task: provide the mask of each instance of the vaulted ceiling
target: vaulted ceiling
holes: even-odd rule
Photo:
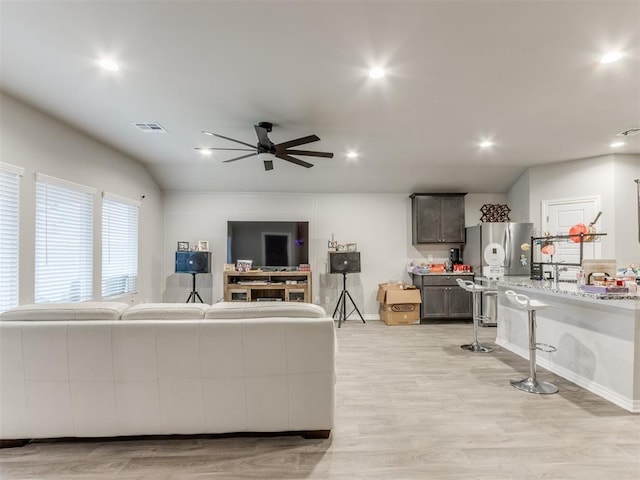
[[[615,137],[616,133],[640,126],[640,2],[636,1],[234,1],[0,1],[0,89],[52,115],[144,163],[164,190],[315,192],[395,192],[434,191],[505,192],[527,167],[618,152],[640,154],[640,136]],[[303,149],[334,152],[334,158],[301,158],[315,164],[309,169],[275,159],[273,171],[266,171],[257,156],[225,164],[239,152],[218,151],[204,157],[194,147],[243,147],[221,138],[201,134],[205,130],[253,144],[258,143],[253,125],[263,120],[274,123],[270,138],[275,144],[314,133],[322,139]],[[122,66],[118,72],[101,71],[95,61],[106,55]],[[160,123],[168,133],[144,133],[133,123]],[[610,50],[623,53],[619,61],[603,65],[599,59]],[[372,80],[368,74],[372,67],[385,68],[385,77]],[[621,140],[626,144],[612,148],[610,144]],[[488,139],[493,146],[480,147]]]

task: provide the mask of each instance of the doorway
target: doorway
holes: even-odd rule
[[[542,230],[553,235],[568,235],[571,227],[576,224],[581,223],[587,225],[592,222],[600,211],[600,196],[542,201]],[[556,243],[556,251],[553,262],[580,263],[580,258],[579,244],[569,240]],[[583,247],[583,259],[601,258],[601,243],[597,236],[595,242],[584,242]],[[561,274],[560,279],[575,279],[575,272],[578,267],[570,267],[568,271]]]

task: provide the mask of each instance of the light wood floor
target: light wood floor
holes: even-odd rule
[[[471,324],[463,323],[389,327],[377,321],[362,322],[349,319],[337,332],[339,341],[336,422],[330,440],[306,440],[299,437],[202,438],[75,442],[39,442],[0,451],[0,479],[5,480],[23,479],[92,480],[116,479],[137,480],[275,479],[432,479],[436,480],[501,479],[556,479],[640,480],[640,414],[632,414],[541,369],[538,375],[559,385],[560,393],[542,397],[521,392],[509,386],[509,379],[526,376],[528,362],[499,347],[491,354],[475,354],[461,350],[458,346],[471,340]],[[481,339],[491,342],[495,336],[495,328],[482,328]]]

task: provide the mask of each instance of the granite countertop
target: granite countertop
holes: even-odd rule
[[[497,282],[498,286],[509,287],[525,287],[550,293],[561,294],[600,300],[640,300],[640,293],[600,294],[581,291],[575,282],[566,282],[560,281],[555,288],[551,280],[533,280],[525,278],[505,278]]]

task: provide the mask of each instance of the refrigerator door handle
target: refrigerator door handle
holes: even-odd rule
[[[505,231],[503,247],[505,251],[505,268],[511,268],[511,229],[509,224]]]

